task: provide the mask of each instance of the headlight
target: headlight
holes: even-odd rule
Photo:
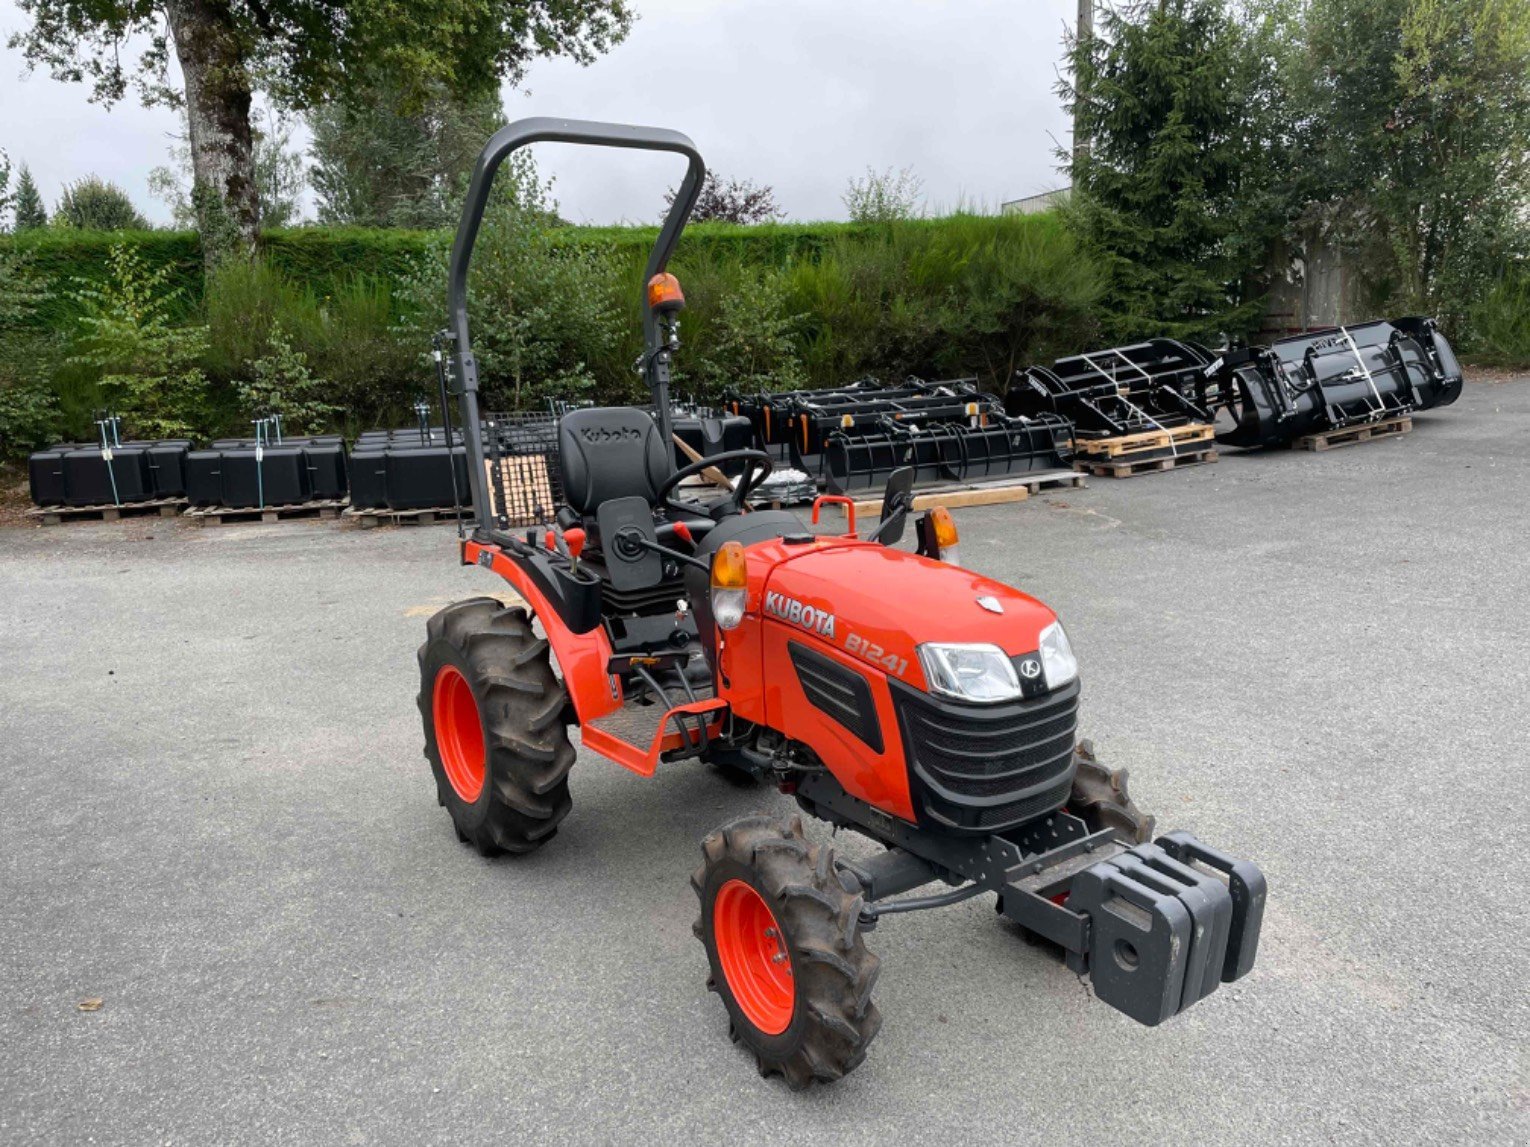
[[[1017,699],[1021,694],[1020,683],[1012,661],[999,647],[989,644],[932,644],[918,645],[917,652],[931,692],[970,701],[999,701]]]
[[[1058,621],[1048,626],[1040,635],[1040,656],[1048,689],[1055,689],[1075,679],[1078,673],[1078,664],[1062,624]]]

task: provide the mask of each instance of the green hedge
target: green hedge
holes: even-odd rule
[[[707,400],[731,390],[831,384],[872,373],[888,378],[978,376],[985,386],[1002,392],[1018,366],[1093,345],[1098,336],[1094,314],[1104,278],[1059,216],[964,216],[881,224],[699,225],[686,229],[672,265],[688,296],[676,387]],[[212,434],[248,423],[242,391],[279,327],[351,429],[406,418],[414,396],[435,391],[426,351],[432,333],[444,325],[445,261],[451,233],[306,227],[265,234],[263,260],[220,273],[208,298],[196,235],[165,232],[91,233],[45,230],[14,237],[45,297],[24,327],[4,334],[45,375],[63,428],[77,434],[93,408],[114,400],[101,389],[102,372],[81,366],[77,346],[83,330],[72,294],[79,280],[103,282],[114,245],[132,247],[145,275],[164,274],[163,288],[176,292],[172,323],[206,327],[207,405],[196,425]],[[631,365],[639,351],[642,272],[658,226],[509,230],[494,224],[484,229],[473,267],[473,333],[487,400],[531,407],[553,396],[620,402],[639,397]],[[0,364],[0,390],[21,382]]]
[[[24,231],[6,239],[29,258],[32,270],[45,286],[45,296],[35,316],[36,325],[51,330],[67,327],[76,313],[69,296],[79,279],[99,283],[105,276],[109,249],[120,244],[134,248],[150,268],[172,267],[171,284],[182,291],[190,304],[201,301],[203,266],[200,241],[195,233],[159,231],[131,232],[88,232],[50,227]]]
[[[49,300],[38,313],[39,324],[52,328],[63,326],[73,317],[68,295],[77,280],[100,281],[109,248],[123,243],[135,249],[151,271],[167,265],[173,268],[171,282],[193,306],[201,304],[203,285],[201,246],[194,231],[94,232],[44,228],[7,237],[19,250],[29,254],[35,271],[48,287]],[[343,283],[362,275],[398,281],[434,243],[450,243],[450,233],[341,227],[311,227],[271,231],[261,238],[266,261],[291,278],[295,285],[321,296],[330,295]],[[688,227],[681,242],[680,259],[689,261],[728,260],[763,267],[780,267],[793,260],[817,258],[831,243],[860,236],[873,229],[857,224],[827,223],[744,226],[708,223]],[[602,249],[641,265],[657,236],[658,226],[646,227],[565,227],[553,232],[554,243]],[[928,220],[906,226],[939,229],[942,221]]]

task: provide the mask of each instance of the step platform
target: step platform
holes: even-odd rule
[[[584,746],[643,776],[652,776],[664,756],[679,750],[690,750],[697,746],[701,722],[705,720],[707,737],[715,737],[721,732],[721,719],[728,708],[727,701],[711,696],[712,688],[706,683],[693,686],[697,699],[670,707],[661,702],[645,704],[630,700],[608,714],[585,721],[581,727],[581,738]]]

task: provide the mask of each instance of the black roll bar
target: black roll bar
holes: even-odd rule
[[[535,116],[514,122],[497,131],[484,148],[474,168],[450,257],[448,288],[449,327],[455,379],[459,387],[461,419],[478,530],[486,533],[493,521],[484,468],[483,444],[479,433],[478,376],[470,342],[467,309],[467,277],[472,254],[496,172],[506,157],[521,147],[540,142],[558,142],[607,147],[674,152],[688,158],[688,168],[651,252],[641,287],[645,353],[642,366],[658,412],[662,437],[667,445],[673,436],[668,390],[670,361],[660,324],[648,301],[647,282],[664,270],[700,192],[706,174],[705,165],[693,142],[684,134],[667,129]]]

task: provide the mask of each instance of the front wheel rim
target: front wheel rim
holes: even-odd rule
[[[744,880],[731,879],[719,889],[713,903],[712,926],[719,963],[731,995],[749,1022],[766,1035],[780,1035],[790,1025],[795,1009],[795,983],[792,962],[785,937],[771,909],[758,891]]]
[[[483,730],[477,704],[467,679],[454,665],[443,665],[435,678],[432,695],[432,715],[438,751],[447,780],[458,797],[468,804],[476,801],[483,788],[485,776],[485,748]]]

